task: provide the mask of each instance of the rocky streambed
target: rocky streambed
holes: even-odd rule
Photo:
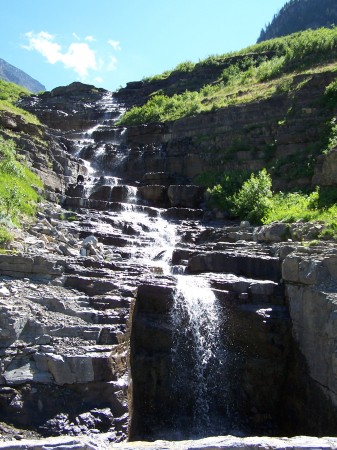
[[[0,255],[1,287],[0,292],[1,322],[1,420],[16,428],[2,427],[2,440],[32,436],[104,436],[104,443],[131,439],[182,439],[181,424],[193,423],[195,381],[188,365],[184,373],[186,379],[177,392],[172,373],[172,350],[175,330],[170,315],[174,302],[177,273],[185,272],[185,277],[205,278],[219,305],[221,340],[226,353],[226,367],[221,367],[212,390],[213,399],[204,407],[217,409],[212,422],[200,434],[292,435],[297,434],[334,435],[335,413],[334,340],[335,292],[337,253],[333,245],[322,247],[304,247],[295,241],[282,242],[282,225],[255,229],[247,224],[212,223],[193,219],[162,219],[171,211],[149,206],[119,203],[119,211],[78,208],[73,212],[47,203],[40,213],[40,222],[16,237],[14,254]],[[193,210],[180,209],[178,216],[194,215]],[[173,270],[166,272],[166,253]]]

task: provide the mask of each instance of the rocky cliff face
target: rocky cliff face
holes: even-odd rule
[[[23,148],[37,172],[45,175],[49,200],[42,205],[37,223],[17,232],[16,242],[9,254],[0,255],[0,359],[0,416],[3,438],[48,435],[88,436],[86,440],[49,441],[49,445],[73,445],[77,448],[102,448],[109,443],[127,439],[184,438],[194,435],[196,426],[201,434],[335,435],[336,411],[334,302],[337,277],[334,245],[303,249],[300,242],[316,231],[305,224],[279,224],[257,229],[244,224],[214,221],[203,211],[203,191],[189,183],[196,173],[219,162],[219,157],[211,161],[210,140],[220,147],[242,133],[242,124],[246,123],[247,138],[256,144],[274,139],[276,131],[284,149],[295,152],[295,133],[301,146],[318,136],[316,129],[288,128],[288,132],[275,126],[290,105],[285,98],[254,105],[237,107],[196,118],[185,119],[176,123],[124,129],[112,125],[122,110],[110,93],[80,84],[74,84],[22,102],[50,126],[39,129],[50,143],[42,158],[36,143],[29,145],[31,132],[17,118],[6,116],[2,125],[23,140]],[[189,365],[195,362],[190,315],[178,314],[179,325],[172,319],[179,298],[185,298],[178,289],[179,276],[193,281],[185,296],[196,286],[211,299],[204,316],[214,305],[215,343],[208,347],[211,370]],[[247,158],[248,152],[243,150],[232,165],[238,167],[240,160],[259,167],[260,161]],[[316,124],[321,121],[301,104],[302,116]],[[319,80],[314,78],[312,88],[322,89]],[[201,443],[187,444],[187,448],[203,448]],[[75,183],[78,173],[85,176],[84,182]],[[177,330],[190,330],[189,335],[177,335]],[[253,132],[257,119],[261,124],[257,133]],[[39,444],[25,444],[27,448],[39,448]],[[309,448],[319,446],[321,441],[314,441]],[[265,119],[257,118],[261,107]]]
[[[275,191],[331,183],[331,175],[328,182],[325,176],[324,167],[329,165],[330,159],[325,164],[326,157],[320,155],[319,164],[316,168],[316,159],[322,152],[327,136],[326,124],[333,116],[333,112],[326,108],[322,102],[325,86],[335,78],[331,72],[307,77],[303,76],[294,77],[291,91],[287,93],[280,93],[269,99],[230,107],[221,110],[179,120],[163,125],[158,124],[130,127],[127,131],[128,144],[130,148],[127,171],[132,171],[138,179],[141,175],[138,168],[145,166],[147,171],[166,171],[181,177],[187,182],[193,180],[199,173],[210,171],[228,171],[239,170],[256,171],[266,166],[272,174]]]

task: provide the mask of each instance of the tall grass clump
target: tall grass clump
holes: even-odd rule
[[[337,239],[337,188],[327,187],[329,188],[316,188],[316,190],[308,194],[299,192],[289,193],[278,193],[273,196],[271,206],[263,219],[263,223],[267,224],[276,221],[281,221],[291,223],[298,221],[311,222],[318,222],[324,226],[318,237],[324,239]]]
[[[18,161],[16,151],[16,143],[12,140],[6,140],[0,136],[0,218],[3,223],[12,223],[19,226],[23,217],[33,217],[37,209],[37,204],[40,198],[38,191],[43,185],[40,179],[26,166],[22,163]]]

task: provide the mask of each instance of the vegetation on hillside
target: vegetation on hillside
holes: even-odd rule
[[[199,177],[199,183],[205,185],[209,184],[208,191],[208,206],[224,211],[231,217],[249,221],[253,224],[269,224],[276,221],[291,223],[298,221],[309,222],[319,222],[325,225],[318,237],[332,239],[337,239],[337,189],[332,187],[318,188],[310,193],[294,192],[282,193],[284,192],[273,193],[271,176],[264,168],[257,173],[249,176],[245,173],[223,173],[219,178],[219,182],[215,184],[210,174]]]
[[[7,111],[14,114],[19,115],[28,123],[38,124],[40,123],[36,116],[14,105],[22,96],[26,95],[30,95],[29,91],[13,83],[7,82],[0,79],[0,111]]]
[[[337,5],[335,0],[289,0],[273,18],[271,22],[261,31],[258,41],[259,42],[309,29],[316,29],[322,27],[330,27],[337,24]]]
[[[322,28],[318,30],[310,30],[293,34],[293,35],[274,39],[254,45],[234,54],[229,54],[208,58],[197,65],[224,65],[221,75],[210,84],[206,85],[198,91],[188,91],[170,96],[157,92],[142,106],[133,108],[125,113],[120,121],[120,125],[135,125],[144,123],[169,121],[225,107],[230,105],[254,101],[274,95],[279,92],[290,91],[297,88],[293,83],[294,72],[298,74],[304,73],[308,74],[324,70],[324,65],[334,63],[337,58],[337,28],[331,29]],[[192,63],[186,63],[179,70],[187,70],[192,74],[196,67],[192,68]],[[170,72],[166,72],[165,77],[170,76]]]
[[[6,223],[11,222],[19,226],[22,215],[27,216],[34,216],[39,198],[38,190],[42,188],[42,182],[35,174],[31,172],[22,160],[17,154],[16,143],[10,139],[7,140],[0,136],[0,213],[1,221]]]
[[[15,133],[9,133],[8,130],[0,130],[0,235],[0,245],[1,247],[11,240],[11,233],[10,231],[13,226],[20,226],[23,220],[35,215],[40,196],[38,192],[42,189],[43,185],[41,181],[28,167],[23,157],[19,155],[16,141],[10,138],[11,134],[15,138]],[[23,95],[30,94],[26,90],[14,84],[0,80],[0,113],[4,111],[20,115],[24,121],[31,123],[38,124],[38,119],[33,115],[16,107],[15,102]]]

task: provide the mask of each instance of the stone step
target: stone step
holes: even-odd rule
[[[238,253],[218,252],[201,253],[193,256],[188,260],[188,272],[193,273],[211,272],[232,273],[238,275],[260,279],[273,280],[271,281],[279,282],[282,278],[280,258],[264,255],[263,256]]]
[[[112,309],[129,308],[132,300],[131,298],[116,296],[118,295],[108,295],[104,296],[100,296],[90,297],[89,303],[93,308],[102,309]]]

